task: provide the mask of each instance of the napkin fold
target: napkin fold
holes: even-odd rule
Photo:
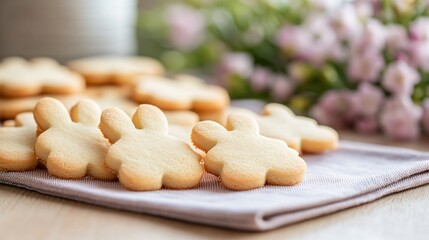
[[[387,195],[429,183],[429,152],[425,152],[345,141],[341,141],[338,150],[319,155],[303,155],[308,165],[308,171],[303,182],[295,186],[266,186],[262,188],[246,191],[231,191],[224,188],[217,177],[206,173],[199,187],[187,190],[173,190],[163,189],[158,191],[140,192],[135,192],[124,189],[117,181],[111,182],[101,181],[88,178],[80,180],[65,180],[56,178],[49,175],[46,170],[41,169],[27,172],[0,172],[0,183],[21,187],[41,193],[113,208],[171,218],[197,223],[235,229],[254,231],[265,231],[338,211],[376,200]]]

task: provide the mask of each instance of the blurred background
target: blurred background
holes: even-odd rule
[[[232,98],[250,98],[284,103],[300,114],[308,114],[322,123],[339,128],[351,128],[367,134],[382,132],[397,140],[413,140],[429,131],[429,0],[357,0],[353,1],[331,0],[305,0],[301,1],[283,0],[195,0],[173,1],[101,0],[16,0],[11,1],[0,1],[0,58],[11,56],[33,57],[46,56],[65,62],[75,58],[96,55],[145,55],[157,58],[164,64],[170,73],[192,72],[205,76],[208,81],[221,85],[228,89]]]

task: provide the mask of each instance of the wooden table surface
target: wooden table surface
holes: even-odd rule
[[[199,225],[134,213],[105,208],[49,196],[15,187],[0,185],[0,239],[116,239],[120,238],[129,239],[207,239],[331,239],[429,239],[429,185],[424,186],[388,196],[377,201],[357,207],[264,233],[254,233],[235,231]],[[410,143],[401,143],[389,141],[380,136],[360,136],[352,133],[344,132],[340,134],[342,139],[353,140],[389,145],[406,147],[429,151],[429,139],[424,139]]]

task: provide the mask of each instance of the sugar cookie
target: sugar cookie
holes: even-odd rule
[[[38,58],[28,62],[19,58],[11,58],[3,60],[0,64],[0,96],[7,97],[17,97],[32,96],[44,93],[45,94],[67,94],[81,92],[85,87],[83,78],[79,74],[75,73],[60,65],[54,60],[46,58]]]
[[[164,72],[164,68],[160,62],[154,59],[146,57],[131,57],[109,56],[100,56],[98,57],[94,57],[79,59],[73,61],[69,63],[69,67],[73,70],[83,75],[87,83],[92,85],[97,84],[126,84],[133,83],[136,76],[145,75],[162,75]]]
[[[306,163],[299,157],[298,152],[291,148],[289,148],[285,142],[277,139],[269,138],[259,135],[258,125],[255,119],[247,115],[233,114],[228,117],[226,129],[218,123],[211,121],[206,121],[200,122],[193,128],[191,137],[192,141],[196,147],[207,153],[204,159],[204,166],[206,171],[220,177],[222,183],[226,188],[234,190],[246,190],[261,187],[266,184],[281,185],[294,185],[300,183],[304,177],[306,170]]]
[[[138,105],[138,104],[133,101],[129,98],[130,92],[129,87],[125,86],[120,87],[118,86],[99,86],[97,87],[91,87],[85,92],[85,96],[86,96],[97,102],[101,109],[103,110],[111,107],[115,107],[119,108],[124,111],[130,116],[133,114]]]
[[[31,111],[33,110],[39,100],[46,97],[51,97],[61,101],[68,109],[80,99],[82,99],[82,95],[38,95],[34,96],[19,98],[0,98],[0,119],[6,120],[7,119],[12,119],[16,117],[20,113]]]
[[[139,78],[133,92],[133,99],[140,103],[147,103],[152,104],[164,110],[183,110],[206,111],[219,111],[225,108],[229,103],[229,97],[225,89],[217,86],[205,84],[205,83],[186,80],[175,80],[158,77],[148,76]]]
[[[98,127],[100,119],[101,111],[95,102],[88,100],[81,100],[74,105],[71,109],[70,114],[62,103],[55,99],[51,98],[44,98],[38,102],[34,110],[34,117],[41,132],[37,139],[35,149],[36,155],[47,168],[50,174],[60,178],[71,179],[77,179],[82,178],[88,175],[97,179],[108,180],[115,179],[115,175],[110,171],[104,163],[105,157],[110,146],[109,142],[104,138]]]
[[[38,163],[34,152],[34,148],[36,141],[36,129],[37,127],[31,112],[27,113],[22,113],[18,115],[14,121],[10,121],[0,128],[0,170],[11,171],[22,171],[34,169]]]
[[[222,126],[226,126],[228,116],[234,113],[239,114],[243,114],[254,115],[254,113],[248,109],[235,107],[231,106],[221,111],[207,112],[198,112],[198,115],[201,121],[208,120],[210,120],[218,123],[222,125]]]
[[[80,94],[72,95],[41,95],[22,98],[15,98],[11,99],[0,98],[0,119],[12,119],[21,112],[32,111],[39,100],[45,97],[51,97],[56,99],[63,103],[69,110],[77,101],[88,98],[97,102],[102,110],[103,110],[109,107],[117,107],[123,110],[131,116],[134,112],[138,104],[129,99],[129,89],[123,87],[111,86],[100,86],[98,87],[90,87]]]
[[[264,136],[283,140],[291,147],[300,152],[317,153],[335,149],[338,143],[338,135],[336,131],[328,127],[318,125],[316,121],[312,119],[295,115],[290,109],[283,105],[272,103],[266,105],[260,116],[254,116],[259,124],[260,134]]]
[[[193,151],[189,145],[183,141],[175,137],[168,135],[168,126],[166,118],[162,112],[154,106],[150,105],[140,105],[133,116],[132,120],[122,111],[116,108],[110,108],[103,111],[101,119],[100,128],[103,133],[109,140],[113,144],[109,150],[106,159],[106,164],[117,173],[119,180],[126,188],[137,191],[148,190],[156,190],[162,187],[177,189],[185,189],[194,187],[198,184],[204,172],[200,162],[200,155]]]

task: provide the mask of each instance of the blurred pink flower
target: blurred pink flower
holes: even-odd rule
[[[366,134],[372,134],[376,133],[379,129],[379,125],[376,117],[365,117],[363,118],[358,118],[355,123],[355,128],[358,132]]]
[[[356,108],[355,110],[357,115],[366,117],[367,118],[374,118],[379,111],[384,99],[384,94],[381,89],[371,84],[367,83],[360,84],[358,89],[353,96],[356,98]]]
[[[428,98],[424,101],[423,106],[423,112],[422,123],[423,127],[428,135],[429,133],[429,98]]]
[[[314,7],[317,11],[318,10],[325,12],[328,12],[333,11],[338,9],[339,7],[343,2],[342,0],[310,0],[309,2],[313,8]]]
[[[387,31],[386,38],[386,44],[389,50],[393,52],[397,51],[398,50],[405,49],[408,45],[408,37],[407,33],[406,28],[400,25],[396,24],[391,24],[387,26],[386,27],[386,33]]]
[[[374,4],[367,0],[356,0],[355,2],[354,0],[354,5],[356,12],[357,15],[360,20],[366,20],[372,16],[373,16],[375,11],[374,6]]]
[[[315,107],[311,110],[310,115],[318,120],[320,123],[338,128],[349,126],[352,122],[355,115],[356,99],[350,91],[346,90],[332,90],[325,93],[319,100]]]
[[[268,68],[259,66],[256,66],[252,73],[250,77],[250,84],[253,90],[254,91],[258,93],[262,92],[268,89],[271,83],[271,72]]]
[[[343,62],[347,60],[349,56],[349,53],[347,48],[339,41],[331,48],[331,49],[329,52],[329,56],[330,58],[339,62]]]
[[[386,30],[382,23],[378,19],[371,18],[364,24],[360,36],[356,40],[352,40],[352,48],[354,48],[354,51],[365,51],[372,50],[379,51],[383,49],[385,45],[387,35]]]
[[[188,6],[180,4],[174,4],[170,5],[166,12],[166,20],[169,27],[169,39],[172,45],[176,48],[180,50],[185,51],[192,49],[199,45],[202,41],[204,36],[205,22],[204,16],[198,11]]]
[[[420,132],[419,123],[422,116],[422,109],[414,104],[409,97],[403,96],[399,97],[395,97],[386,101],[385,105],[381,113],[380,120],[381,126],[384,132],[390,137],[394,139],[401,140],[411,140],[415,139],[419,136]]]
[[[411,24],[409,31],[410,33],[411,40],[415,41],[428,42],[429,42],[429,17],[421,17],[419,18]]]
[[[316,105],[311,108],[309,114],[312,117],[317,120],[319,124],[330,126],[338,129],[343,128],[347,126],[347,124],[343,119],[336,117],[334,117],[328,112],[320,106]]]
[[[238,75],[245,78],[249,77],[253,70],[253,61],[251,56],[246,53],[241,53],[237,52],[235,53],[227,53],[222,56],[221,63],[221,68],[223,72],[229,75]]]
[[[296,56],[303,52],[308,44],[309,39],[308,34],[304,29],[298,26],[284,25],[278,32],[276,38],[276,42],[278,46],[282,49],[282,51],[288,55]]]
[[[356,8],[353,4],[346,4],[331,15],[330,24],[335,32],[338,38],[342,40],[352,39],[357,36],[358,36],[361,30],[362,25],[357,15]]]
[[[408,47],[408,51],[409,55],[407,59],[410,64],[415,67],[419,67],[425,71],[429,71],[429,41],[425,42],[417,41],[412,41],[409,45]]]
[[[376,82],[379,78],[380,72],[384,66],[384,59],[378,51],[370,50],[360,52],[356,52],[350,57],[350,61],[348,65],[347,73],[350,78],[357,81],[368,82]]]
[[[290,79],[286,76],[278,74],[276,74],[272,76],[271,92],[271,97],[276,101],[281,102],[285,101],[288,99],[295,89],[295,83]]]
[[[413,90],[414,85],[420,81],[420,76],[418,72],[412,67],[408,65],[405,61],[400,60],[390,64],[387,68],[382,81],[382,86],[387,90],[394,94],[411,94]]]
[[[310,38],[302,43],[306,44],[300,54],[303,58],[311,63],[316,65],[320,65],[330,56],[332,48],[336,47],[337,39],[335,33],[332,28],[329,24],[329,20],[327,16],[320,14],[315,14],[307,17],[305,22],[302,27],[308,33],[307,37]]]

